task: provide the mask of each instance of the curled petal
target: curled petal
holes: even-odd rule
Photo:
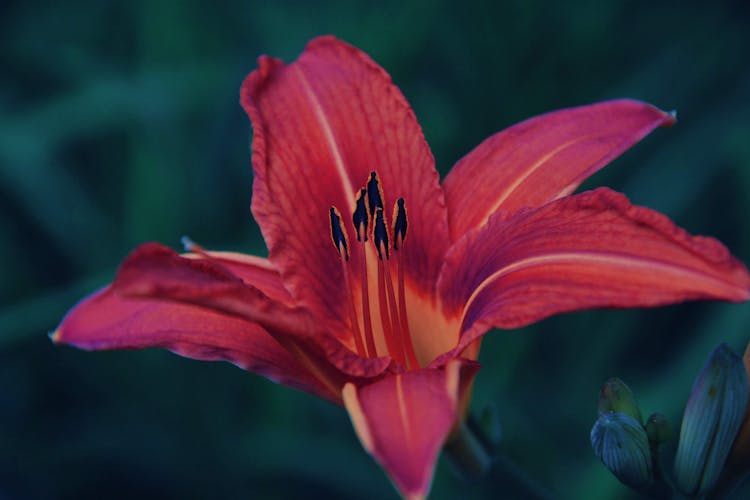
[[[203,251],[199,253],[189,253],[182,256],[199,260],[208,260],[218,267],[223,267],[231,274],[239,278],[245,283],[258,289],[271,299],[289,306],[293,305],[293,300],[283,283],[277,270],[268,259],[234,252],[216,251]]]
[[[341,388],[345,379],[361,377],[368,378],[381,375],[391,364],[389,358],[364,359],[358,356],[323,329],[307,311],[297,307],[293,308],[272,300],[258,289],[244,282],[225,267],[216,265],[212,260],[185,258],[168,248],[158,244],[152,243],[140,246],[122,264],[113,285],[116,291],[126,297],[162,299],[186,303],[239,317],[262,326],[266,331],[310,370]]]
[[[203,360],[224,360],[276,382],[296,388],[332,401],[337,401],[339,397],[335,387],[328,387],[301,364],[260,326],[235,317],[185,304],[145,299],[126,299],[115,294],[111,287],[106,287],[83,300],[68,313],[52,337],[54,342],[69,344],[86,350],[120,349],[165,348],[184,357]]]
[[[600,307],[627,307],[654,306],[694,299],[718,299],[739,302],[750,298],[750,277],[746,268],[715,239],[691,235],[676,226],[665,216],[647,208],[632,206],[625,196],[605,188],[551,202],[540,208],[521,212],[510,218],[494,215],[483,228],[469,233],[450,249],[438,286],[446,315],[462,318],[460,347],[465,347],[491,327],[518,328],[557,313]]]
[[[445,179],[443,185],[448,206],[451,237],[453,242],[469,230],[485,223],[492,214],[500,210],[512,213],[523,207],[537,207],[572,192],[587,178],[628,149],[658,126],[668,126],[675,122],[674,116],[645,103],[632,100],[622,99],[556,111],[526,120],[490,137],[457,163]]]
[[[373,171],[377,171],[384,196],[385,212],[389,215],[397,199],[404,197],[410,218],[408,242],[404,247],[408,280],[421,290],[433,293],[442,257],[448,245],[447,215],[433,158],[410,107],[387,73],[363,52],[328,35],[311,41],[297,61],[289,64],[263,56],[258,60],[259,68],[248,76],[241,89],[241,102],[253,123],[252,161],[255,175],[252,208],[269,248],[270,259],[278,269],[291,294],[298,302],[324,321],[340,336],[349,334],[347,296],[338,256],[330,241],[329,208],[334,205],[342,213],[349,242],[355,239],[351,216],[355,207],[355,196]],[[351,263],[357,270],[361,252],[352,252]],[[351,281],[359,289],[360,276],[353,272]]]
[[[442,368],[412,371],[386,378],[364,387],[348,384],[343,389],[343,399],[358,436],[364,447],[384,468],[404,497],[408,499],[422,499],[426,497],[432,480],[435,463],[445,440],[459,418],[462,390],[467,390],[478,368],[476,363],[456,359],[449,362]]]

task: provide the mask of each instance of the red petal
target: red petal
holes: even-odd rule
[[[493,216],[483,228],[470,232],[450,249],[438,286],[445,310],[462,320],[461,346],[467,345],[491,327],[515,328],[529,324],[556,313],[600,307],[628,307],[653,306],[693,299],[719,299],[738,302],[749,299],[750,277],[746,269],[716,239],[691,235],[674,225],[666,216],[646,208],[632,206],[625,196],[604,188],[552,202],[541,208],[521,212],[506,220],[499,215]]]
[[[167,247],[152,243],[137,248],[122,264],[113,285],[115,290],[123,296],[141,298],[157,298],[188,303],[219,312],[236,316],[250,322],[259,324],[277,341],[318,377],[329,380],[332,385],[341,387],[346,379],[361,377],[367,378],[381,375],[390,365],[389,358],[366,359],[360,358],[330,335],[306,310],[298,307],[288,307],[270,298],[259,290],[232,274],[227,266],[219,265],[212,259],[198,259],[182,257]]]
[[[230,274],[238,277],[245,283],[258,289],[273,300],[288,305],[293,305],[294,301],[281,280],[278,272],[269,260],[260,257],[233,252],[206,251],[201,254],[194,253],[184,254],[184,257],[196,259],[209,259],[215,264],[226,268]]]
[[[385,196],[386,214],[390,214],[397,197],[405,198],[410,221],[405,249],[409,278],[417,287],[432,293],[444,252],[448,244],[447,217],[433,157],[410,107],[387,73],[363,52],[330,36],[312,40],[297,61],[288,65],[276,59],[261,56],[258,69],[247,77],[241,90],[241,101],[253,124],[254,133],[252,161],[255,173],[252,208],[269,247],[271,260],[279,270],[291,294],[303,305],[329,322],[333,329],[342,333],[348,329],[347,297],[338,256],[331,242],[328,209],[333,205],[341,210],[351,243],[356,240],[351,221],[356,193],[373,170],[378,171]],[[352,261],[356,267],[360,258],[359,251],[353,251]],[[359,273],[353,272],[353,281],[360,281]]]
[[[448,206],[451,235],[453,242],[469,230],[485,223],[493,213],[499,210],[513,212],[522,207],[539,207],[547,202],[572,193],[583,181],[622,153],[658,126],[674,124],[674,116],[642,102],[630,100],[616,100],[552,112],[526,120],[490,137],[457,163],[445,179],[443,185]]]
[[[166,348],[179,355],[195,359],[228,361],[244,369],[261,375],[275,382],[290,386],[332,401],[339,401],[337,389],[328,387],[309,372],[275,340],[259,326],[241,319],[190,305],[152,300],[126,299],[118,296],[108,287],[86,298],[68,313],[53,336],[54,342],[70,344],[86,350],[120,349],[138,349],[152,347]]]
[[[433,476],[434,467],[440,451],[448,435],[458,420],[462,388],[466,391],[478,368],[477,364],[460,360],[452,360],[443,369],[423,369],[385,378],[370,385],[358,388],[353,384],[347,384],[343,391],[343,399],[359,438],[366,450],[373,455],[389,475],[403,496],[408,499],[421,499],[427,496]]]

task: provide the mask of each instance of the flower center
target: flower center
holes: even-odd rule
[[[361,293],[358,298],[351,279],[350,245],[341,214],[334,205],[329,210],[332,241],[339,254],[349,303],[351,328],[357,352],[360,356],[369,358],[381,355],[389,355],[409,369],[419,368],[408,323],[404,273],[403,246],[405,242],[408,224],[404,198],[399,198],[394,205],[391,226],[387,221],[384,209],[382,188],[376,172],[372,172],[365,185],[357,194],[352,220],[356,236],[356,243],[360,248],[359,271],[361,275]],[[367,262],[368,242],[373,243],[377,257],[377,292],[374,297],[370,297],[369,275]],[[390,263],[392,255],[396,261],[395,286]],[[387,352],[378,353],[377,344],[384,345]]]

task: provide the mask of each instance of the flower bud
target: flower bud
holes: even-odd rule
[[[691,496],[704,496],[713,488],[722,471],[725,461],[740,427],[748,401],[748,380],[741,358],[730,350],[725,343],[714,350],[714,351],[694,383],[683,417],[674,469],[676,486],[684,494]]]
[[[653,480],[652,461],[647,434],[640,422],[628,414],[610,411],[601,414],[591,430],[591,444],[596,455],[613,474],[625,485],[639,489],[649,486]]]
[[[629,387],[619,378],[611,378],[602,385],[599,393],[598,410],[600,414],[608,412],[614,412],[623,413],[628,415],[635,419],[638,423],[642,423],[642,418],[641,413],[637,405],[633,394]]]
[[[646,424],[646,431],[648,436],[649,442],[656,445],[660,445],[672,438],[672,427],[663,414],[657,412],[652,414],[649,418]]]
[[[733,444],[732,449],[727,459],[722,478],[727,483],[725,487],[730,489],[750,473],[750,400],[749,398],[744,417],[737,436]],[[746,374],[750,382],[750,342],[748,342],[743,358]]]

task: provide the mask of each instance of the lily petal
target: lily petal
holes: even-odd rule
[[[448,435],[458,421],[462,390],[467,390],[478,368],[478,364],[457,359],[451,361],[442,369],[423,369],[385,378],[375,383],[358,388],[350,382],[343,388],[343,399],[358,436],[364,447],[384,468],[404,497],[408,499],[424,499],[428,494],[434,471],[434,467],[440,451]]]
[[[522,207],[538,207],[550,201],[572,193],[584,180],[621,154],[657,127],[673,125],[675,117],[643,102],[623,99],[555,111],[526,120],[488,138],[456,164],[444,180],[443,185],[448,206],[451,237],[454,242],[470,229],[481,226],[499,209],[512,213]]]
[[[363,359],[353,353],[351,348],[343,345],[324,329],[319,324],[306,310],[298,307],[289,307],[273,300],[256,288],[244,282],[229,271],[227,267],[217,265],[213,260],[185,258],[168,248],[155,243],[138,246],[123,262],[113,284],[115,291],[126,297],[162,299],[191,304],[210,310],[232,315],[260,325],[278,342],[319,378],[340,389],[346,380],[359,377],[364,378],[376,377],[392,366],[390,358]]]
[[[518,328],[557,313],[600,307],[632,307],[661,305],[693,299],[719,299],[737,302],[750,298],[750,276],[744,265],[730,255],[727,249],[715,239],[690,235],[663,215],[647,208],[632,206],[624,195],[605,187],[552,202],[540,208],[522,211],[509,218],[496,213],[482,229],[470,232],[450,249],[438,286],[446,314],[461,317],[460,350],[492,327]]]
[[[288,289],[299,303],[324,320],[336,332],[348,332],[347,297],[339,261],[330,239],[328,207],[336,206],[348,221],[355,206],[355,195],[366,181],[371,171],[377,171],[383,188],[387,215],[398,197],[405,198],[410,220],[408,242],[404,247],[407,277],[419,289],[432,293],[444,253],[448,245],[447,215],[433,157],[410,107],[387,73],[363,52],[329,35],[311,41],[297,61],[290,64],[264,56],[258,60],[259,68],[248,76],[241,89],[241,102],[253,124],[252,162],[255,174],[252,203],[252,211],[262,230],[269,249],[270,259],[279,270]],[[353,226],[348,222],[345,228],[351,241],[355,240]],[[356,266],[361,258],[359,252],[353,252],[352,260]],[[354,272],[352,282],[359,287],[360,277]]]
[[[111,287],[106,287],[83,300],[68,313],[52,336],[54,343],[63,343],[89,350],[120,349],[165,348],[181,356],[203,360],[224,360],[281,384],[293,387],[335,402],[340,395],[315,377],[261,327],[238,318],[189,305],[162,301],[122,298],[115,294]]]
[[[280,302],[290,306],[295,302],[285,287],[277,270],[269,260],[264,258],[235,252],[217,251],[205,251],[201,253],[189,253],[182,256],[199,260],[206,259],[221,267],[225,267],[230,273],[239,278],[245,283],[257,288],[274,301]]]

